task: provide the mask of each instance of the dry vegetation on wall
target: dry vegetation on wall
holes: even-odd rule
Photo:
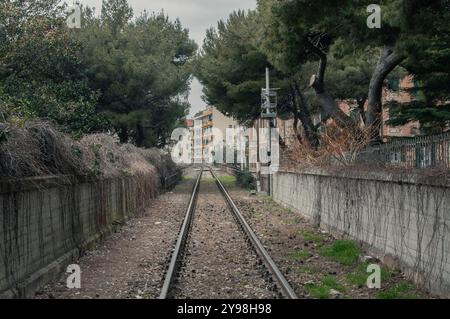
[[[46,122],[33,122],[25,123],[23,126],[9,125],[6,138],[0,145],[0,178],[14,178],[50,175],[83,175],[87,173],[86,167],[83,164],[82,155],[79,148],[77,147],[77,143],[62,133]]]
[[[350,128],[339,126],[333,123],[329,123],[319,135],[320,148],[314,149],[307,145],[294,141],[284,153],[286,159],[284,166],[288,168],[328,167],[331,166],[348,166],[356,164],[358,155],[362,150],[370,144],[371,140],[370,136],[371,128],[364,128],[357,132]]]
[[[0,179],[5,179],[55,175],[70,175],[82,177],[91,176],[89,177],[107,178],[123,176],[154,175],[155,186],[160,183],[162,178],[174,173],[176,169],[175,164],[171,161],[170,156],[157,149],[141,149],[129,144],[120,144],[116,137],[105,134],[95,134],[87,135],[78,142],[63,133],[47,122],[33,121],[20,126],[10,126],[7,137],[0,145]]]
[[[378,154],[371,151],[371,128],[361,129],[358,133],[351,129],[336,125],[329,122],[319,135],[320,148],[314,149],[304,143],[300,144],[296,139],[285,148],[281,157],[281,164],[284,169],[295,171],[299,171],[317,168],[322,168],[329,172],[347,172],[351,173],[358,172],[362,173],[377,172],[381,172],[392,173],[397,175],[414,176],[423,180],[441,177],[448,178],[450,172],[448,168],[441,166],[415,167],[407,166],[411,163],[399,162],[391,162],[390,159],[393,153],[389,152]]]

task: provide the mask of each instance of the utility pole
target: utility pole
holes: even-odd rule
[[[261,119],[268,119],[268,124],[269,136],[267,156],[268,156],[268,170],[267,168],[268,176],[268,192],[270,196],[272,194],[271,185],[271,177],[270,168],[272,164],[272,143],[271,138],[272,128],[276,128],[277,106],[277,89],[270,88],[270,72],[269,68],[266,68],[266,88],[262,88],[262,108]]]

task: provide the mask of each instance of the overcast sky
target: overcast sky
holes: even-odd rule
[[[161,11],[161,8],[171,19],[179,18],[184,26],[190,30],[190,36],[200,45],[202,44],[206,29],[212,26],[216,26],[218,20],[222,19],[226,19],[233,10],[242,9],[248,10],[256,8],[256,0],[128,0],[128,3],[133,7],[135,15],[138,15],[145,10],[149,12]],[[204,108],[205,104],[201,99],[202,92],[202,88],[199,82],[194,80],[191,89],[190,101],[192,106],[191,115],[195,114],[199,110]],[[80,0],[81,3],[96,8],[96,12],[100,13],[102,0]],[[66,2],[70,3],[73,2],[69,0]]]

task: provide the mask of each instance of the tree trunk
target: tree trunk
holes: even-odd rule
[[[360,115],[362,120],[364,124],[365,126],[367,121],[366,117],[365,106],[367,99],[368,98],[358,98],[357,101],[357,103]]]
[[[371,139],[372,143],[377,143],[381,141],[381,128],[383,120],[382,117],[382,92],[384,81],[391,71],[403,61],[404,57],[397,55],[394,51],[392,45],[385,45],[382,51],[380,58],[374,71],[369,85],[368,102],[368,107],[366,119],[366,126],[370,128],[371,134]]]
[[[291,100],[291,107],[293,115],[294,115],[293,130],[297,139],[300,144],[303,144],[303,138],[300,132],[298,127],[300,120],[296,98],[294,87],[292,83],[290,88],[291,90],[290,94]]]
[[[358,125],[351,117],[347,115],[337,106],[336,102],[332,96],[328,92],[324,91],[321,92],[316,90],[316,93],[320,103],[326,115],[334,119],[337,125],[348,128],[355,131],[359,131]]]
[[[145,136],[144,129],[142,123],[137,123],[136,126],[135,139],[135,143],[137,147],[143,147],[144,145]]]
[[[300,144],[303,144],[303,139],[299,131],[298,124],[299,126],[299,117],[298,112],[294,106],[293,112],[294,116],[293,129],[297,139]]]
[[[117,132],[119,139],[121,143],[128,143],[129,141],[129,136],[128,127],[124,125],[121,125],[119,128],[118,132]]]
[[[311,77],[310,85],[314,90],[318,98],[322,108],[326,115],[334,119],[338,125],[346,127],[356,131],[359,131],[358,125],[351,117],[347,115],[339,108],[334,99],[331,95],[326,89],[324,84],[324,80],[328,61],[327,58],[327,54],[317,47],[312,43],[309,44],[314,53],[320,58],[319,67],[317,74]]]
[[[302,123],[305,133],[305,135],[311,147],[315,149],[319,146],[319,141],[316,129],[312,120],[308,104],[302,92],[299,87],[297,82],[294,81],[293,88],[295,108],[298,113],[298,117]]]

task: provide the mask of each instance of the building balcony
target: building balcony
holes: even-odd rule
[[[210,127],[210,126],[212,127],[213,126],[213,122],[211,121],[205,121],[204,123],[203,121],[202,128]]]

